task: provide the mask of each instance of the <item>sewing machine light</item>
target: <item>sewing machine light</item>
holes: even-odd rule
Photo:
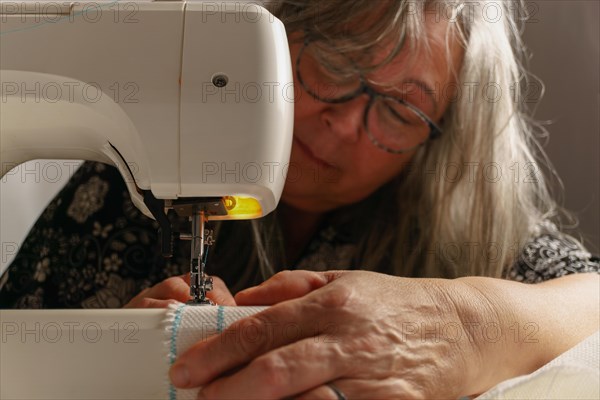
[[[225,208],[227,211],[227,216],[222,218],[223,219],[253,219],[262,216],[262,208],[259,202],[254,198],[238,196],[226,196],[223,200]],[[217,217],[211,219],[221,219]]]

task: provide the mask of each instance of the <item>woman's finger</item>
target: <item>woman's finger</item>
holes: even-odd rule
[[[363,379],[336,379],[292,397],[295,400],[360,400],[387,399],[424,398],[421,392],[410,389],[409,379],[405,382],[393,379],[375,379],[371,380]]]
[[[330,334],[331,326],[335,321],[334,317],[323,307],[337,307],[335,302],[344,301],[341,297],[332,292],[327,306],[319,305],[319,299],[302,298],[281,303],[259,313],[235,322],[220,334],[209,338],[205,341],[197,343],[181,355],[171,369],[170,376],[175,386],[183,388],[201,386],[211,381],[227,371],[248,363],[257,357],[279,347],[284,346],[305,338],[316,336],[323,332]]]
[[[207,297],[212,300],[215,304],[219,305],[230,306],[237,306],[236,302],[233,296],[227,287],[223,280],[216,276],[212,276],[213,280],[213,290],[208,292],[207,293]],[[189,292],[189,286],[188,289]]]
[[[218,379],[202,388],[202,398],[232,398],[241,399],[251,393],[254,398],[284,398],[303,392],[320,385],[346,373],[352,361],[352,354],[344,349],[344,345],[339,342],[329,342],[326,336],[315,336],[284,346],[257,358],[233,375]]]
[[[161,300],[172,299],[181,302],[187,302],[190,298],[190,292],[189,277],[187,282],[186,280],[186,275],[176,276],[167,279],[154,286],[146,296]]]
[[[237,293],[235,299],[237,305],[271,305],[288,300],[301,297],[311,292],[324,286],[333,280],[338,278],[344,272],[340,271],[317,272],[300,270],[294,271],[281,271],[269,279],[258,286],[246,289]]]
[[[294,400],[345,400],[349,399],[345,392],[338,386],[340,384],[332,383],[319,386],[315,388],[300,394],[301,395],[294,396]]]
[[[180,304],[180,302],[176,300],[162,300],[151,298],[144,298],[134,299],[127,304],[122,308],[168,308],[172,304]]]
[[[184,303],[191,299],[189,282],[190,280],[189,274],[169,278],[157,284],[151,288],[145,289],[132,299],[124,308],[153,308],[160,307],[161,304],[167,306],[171,304],[179,302]],[[208,292],[207,295],[213,302],[220,305],[235,306],[235,300],[223,281],[217,277],[213,277],[213,290]]]

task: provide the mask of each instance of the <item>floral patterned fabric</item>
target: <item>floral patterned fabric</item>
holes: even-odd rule
[[[55,199],[49,205],[30,232],[14,261],[0,278],[0,308],[120,308],[142,290],[172,276],[189,272],[189,242],[175,242],[173,258],[166,259],[161,256],[159,247],[158,224],[145,216],[133,205],[121,176],[115,168],[101,163],[85,162]],[[507,278],[528,283],[535,283],[572,273],[600,271],[600,261],[569,239],[550,235],[540,235],[525,247],[520,259],[507,274]],[[323,270],[330,268],[351,267],[355,244],[332,226],[323,226],[305,250],[295,267],[300,269]],[[227,285],[238,289],[258,283],[256,276],[240,286],[239,282],[225,280]]]
[[[584,249],[577,243],[568,237],[558,237],[548,234],[544,234],[537,237],[526,245],[522,252],[519,260],[507,274],[508,279],[529,283],[537,283],[570,274],[586,272],[600,272],[600,258],[592,255]]]
[[[183,253],[179,251],[174,259],[164,259],[156,249],[158,238],[158,224],[145,216],[133,205],[121,177],[115,168],[101,163],[86,162],[79,169],[61,192],[50,204],[33,227],[14,260],[0,279],[0,308],[114,308],[121,307],[140,291],[171,276],[185,273]]]

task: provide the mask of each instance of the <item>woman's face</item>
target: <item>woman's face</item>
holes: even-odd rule
[[[406,163],[410,161],[415,152],[393,154],[376,147],[368,137],[363,124],[363,117],[368,98],[365,94],[342,104],[330,104],[314,99],[296,82],[295,118],[294,135],[289,171],[281,201],[288,205],[309,212],[324,212],[362,200],[399,174]],[[426,26],[431,48],[431,57],[426,56],[424,50],[412,55],[408,48],[403,49],[392,62],[378,69],[366,77],[375,82],[399,82],[391,88],[369,84],[375,90],[404,99],[421,109],[435,122],[439,122],[448,106],[451,92],[442,97],[443,88],[455,87],[445,55],[445,36],[448,23],[442,17],[441,22],[427,21]],[[457,43],[452,43],[452,57],[455,68],[459,70],[463,51]],[[295,77],[295,62],[303,43],[291,43],[290,48]],[[375,52],[375,61],[386,56],[388,49],[383,48]],[[431,88],[431,93],[414,83],[419,82]]]

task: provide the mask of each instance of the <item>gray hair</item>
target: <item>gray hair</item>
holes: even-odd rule
[[[560,215],[574,219],[553,200],[547,179],[557,179],[535,136],[546,131],[529,118],[523,88],[530,78],[523,63],[526,53],[519,31],[524,8],[521,1],[484,1],[464,3],[454,0],[441,1],[371,0],[281,0],[270,3],[270,11],[284,22],[288,33],[303,31],[326,40],[332,40],[345,46],[341,51],[365,51],[386,40],[395,45],[383,63],[389,62],[405,45],[429,47],[424,32],[425,16],[433,10],[449,20],[447,57],[450,61],[450,40],[457,37],[464,50],[463,65],[455,73],[459,84],[477,83],[476,95],[463,94],[452,100],[442,121],[443,135],[422,147],[399,176],[371,196],[377,207],[370,209],[372,223],[358,245],[356,257],[364,269],[374,269],[387,259],[391,264],[388,271],[397,275],[450,278],[469,275],[501,277],[518,256],[525,243],[542,229],[553,229],[543,221],[554,219],[558,224]],[[265,279],[281,268],[281,232],[275,228],[276,216],[252,222],[261,273]],[[376,19],[367,19],[374,11],[379,13]],[[491,6],[495,11],[493,20],[489,17]],[[501,96],[489,97],[492,89]],[[358,26],[356,21],[372,21]],[[278,244],[267,250],[269,243]]]

